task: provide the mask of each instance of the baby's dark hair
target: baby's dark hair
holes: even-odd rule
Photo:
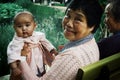
[[[81,10],[86,17],[87,21],[87,25],[90,27],[93,27],[94,25],[94,30],[91,32],[94,33],[99,26],[101,19],[101,15],[102,17],[103,10],[101,6],[98,1],[99,0],[73,0],[69,5],[67,9],[66,8],[66,12],[69,8],[73,10]]]
[[[32,13],[28,11],[23,11],[19,12],[15,15],[13,19],[13,23],[15,23],[17,16],[21,15],[22,14],[27,14],[31,15],[31,16],[34,22],[35,20],[35,19]]]
[[[109,10],[112,16],[116,22],[120,22],[120,0],[111,0],[110,4],[111,6],[110,10]]]

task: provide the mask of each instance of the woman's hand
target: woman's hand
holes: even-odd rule
[[[29,43],[25,42],[23,48],[21,52],[21,56],[27,56],[27,55],[31,50],[30,45],[29,47]]]
[[[19,68],[15,68],[13,69],[12,70],[12,74],[13,76],[17,76],[21,75],[22,72],[21,71]]]

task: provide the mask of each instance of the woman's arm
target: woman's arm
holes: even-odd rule
[[[72,79],[70,80],[75,80],[75,77],[80,66],[80,64],[78,60],[75,56],[67,54],[65,55],[58,55],[55,60],[54,60],[52,65],[50,69],[47,73],[43,75],[43,77],[38,78],[40,77],[38,77],[34,74],[33,74],[31,70],[26,62],[27,61],[23,61],[22,60],[21,65],[24,75],[25,80],[67,80]]]
[[[13,76],[17,76],[21,74],[21,71],[18,67],[18,63],[20,63],[16,61],[14,62],[13,62],[9,64],[11,69],[11,72]]]

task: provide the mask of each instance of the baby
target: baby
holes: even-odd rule
[[[22,75],[20,78],[19,76],[24,74],[21,69],[19,65],[21,59],[26,59],[27,62],[32,70],[36,75],[40,77],[41,76],[45,73],[45,70],[46,72],[44,65],[45,67],[44,63],[46,59],[45,59],[48,55],[45,54],[46,51],[43,49],[46,48],[50,53],[50,55],[53,54],[57,55],[57,52],[53,45],[46,39],[44,33],[40,32],[38,32],[34,31],[36,27],[37,24],[36,23],[34,19],[34,17],[31,12],[26,11],[22,11],[24,12],[20,12],[15,15],[14,20],[14,28],[16,33],[15,34],[12,40],[9,44],[7,49],[8,63],[10,65],[11,73],[11,80],[16,80],[17,77],[17,80],[21,80],[22,79]],[[21,56],[21,52],[26,43],[30,46],[30,50],[29,54],[25,57]]]

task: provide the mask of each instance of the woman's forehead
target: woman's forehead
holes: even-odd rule
[[[72,13],[79,16],[84,16],[84,13],[80,10],[76,10],[68,9],[67,13]]]

